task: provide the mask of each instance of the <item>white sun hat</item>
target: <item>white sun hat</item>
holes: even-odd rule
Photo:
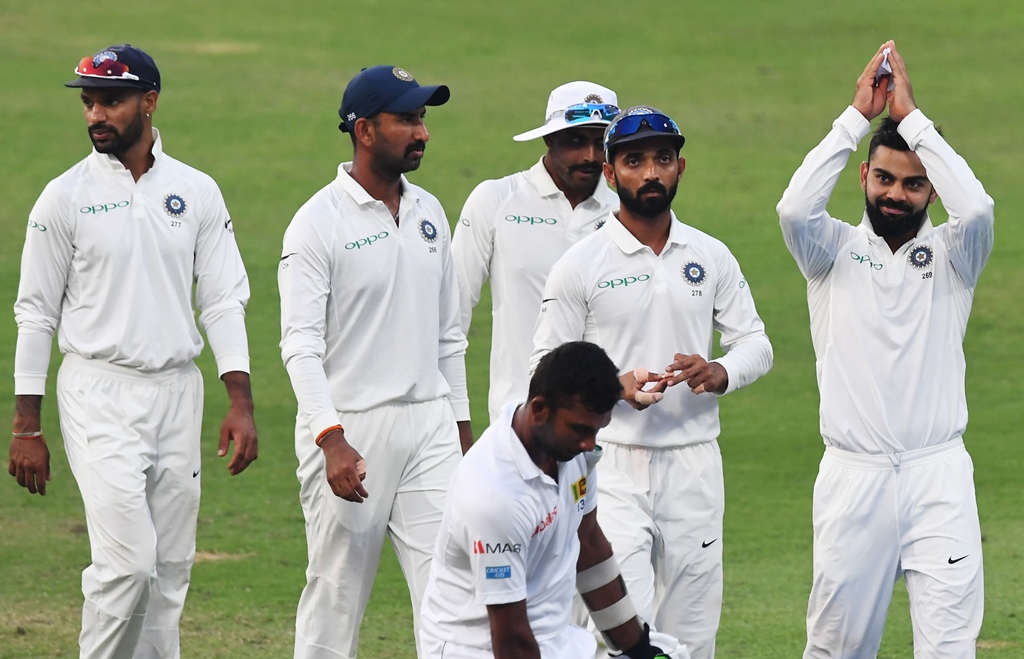
[[[529,141],[571,127],[594,125],[607,126],[618,112],[618,102],[615,92],[607,88],[588,81],[575,81],[560,86],[552,91],[548,100],[544,125],[514,136],[514,141]]]

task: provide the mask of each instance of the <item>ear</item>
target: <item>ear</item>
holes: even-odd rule
[[[141,104],[143,112],[150,116],[156,110],[159,93],[154,90],[149,90],[144,93],[142,97]]]
[[[861,163],[860,168],[860,183],[862,191],[866,192],[866,185],[867,177],[869,169],[869,165],[867,161]]]
[[[677,182],[678,183],[682,176],[685,170],[686,162],[685,158],[680,156],[677,161],[678,165]]]
[[[937,193],[933,185],[932,184],[932,188],[931,192],[929,196],[928,205],[930,205],[936,201],[938,197]]]
[[[615,177],[613,165],[611,163],[605,162],[603,165],[603,173],[609,186],[614,189],[617,187]]]
[[[371,146],[375,139],[375,128],[373,122],[366,118],[358,118],[353,126],[353,133],[356,137],[356,141],[365,147]]]
[[[542,138],[547,148],[550,150],[553,144],[553,137],[550,135],[546,135]]]
[[[546,424],[549,416],[551,412],[551,408],[547,400],[542,396],[536,396],[528,401],[529,410],[532,424]]]

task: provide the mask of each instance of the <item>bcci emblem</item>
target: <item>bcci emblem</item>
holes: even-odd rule
[[[108,60],[117,61],[117,56],[114,52],[107,50],[97,53],[92,59],[93,67],[98,68],[103,62]]]
[[[420,222],[419,229],[422,238],[429,243],[433,243],[437,240],[438,234],[436,227],[428,220],[425,219]]]
[[[409,82],[413,81],[413,78],[408,72],[401,68],[396,66],[392,70],[393,75],[400,80],[404,82]]]
[[[602,104],[603,100],[601,96],[597,94],[589,94],[584,98],[584,102],[590,104],[590,103],[595,104]]]
[[[909,262],[912,267],[919,269],[924,269],[930,267],[933,261],[933,252],[928,246],[922,245],[912,250],[909,254]]]
[[[164,199],[164,209],[166,213],[175,218],[179,218],[187,212],[187,206],[184,200],[179,196],[175,194],[169,194]]]
[[[695,287],[704,284],[706,277],[706,272],[703,266],[696,262],[690,262],[682,267],[681,274],[688,284]]]

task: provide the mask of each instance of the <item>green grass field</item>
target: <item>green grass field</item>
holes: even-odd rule
[[[216,457],[216,430],[227,404],[208,350],[200,361],[207,378],[204,487],[198,539],[199,556],[182,625],[183,657],[290,657],[296,601],[304,581],[305,547],[293,452],[294,399],[280,359],[276,268],[283,231],[297,207],[334,176],[337,161],[350,158],[348,138],[337,132],[337,109],[345,82],[362,67],[387,62],[407,67],[422,83],[449,83],[453,99],[427,116],[432,137],[423,167],[410,178],[438,196],[453,219],[475,183],[528,167],[541,155],[541,143],[515,144],[510,136],[539,124],[549,90],[570,79],[591,79],[616,89],[622,104],[652,103],[676,117],[687,137],[687,168],[674,209],[682,219],[728,242],[742,265],[775,348],[775,368],[765,379],[723,401],[723,448],[727,485],[725,601],[717,655],[724,658],[799,657],[811,570],[811,488],[822,450],[803,280],[782,243],[774,208],[794,169],[849,102],[855,79],[880,43],[894,37],[907,63],[918,103],[966,158],[997,203],[996,248],[980,284],[966,341],[971,419],[966,439],[974,460],[986,555],[987,603],[979,657],[1024,657],[1024,539],[1020,393],[1024,388],[1021,364],[1024,199],[1017,176],[1024,172],[1020,35],[1024,26],[1024,8],[1017,2],[926,1],[839,3],[791,0],[768,3],[691,1],[606,5],[529,1],[501,3],[349,0],[215,2],[142,0],[126,5],[95,5],[65,0],[1,0],[0,35],[5,46],[0,103],[0,307],[8,314],[0,329],[0,398],[11,401],[15,327],[12,316],[26,216],[45,184],[88,153],[89,144],[75,92],[62,87],[81,56],[126,40],[151,52],[162,69],[164,89],[155,119],[168,153],[214,176],[224,192],[251,280],[248,326],[261,449],[259,462],[235,479]],[[43,404],[54,474],[46,498],[31,497],[6,475],[0,481],[0,658],[77,657],[81,571],[90,560],[80,499],[61,448],[53,396]],[[362,634],[361,657],[414,658],[408,597],[398,566],[387,548]],[[486,423],[486,373],[490,327],[485,298],[471,331],[469,365],[476,431]],[[898,584],[880,657],[912,656],[906,591]],[[858,220],[863,200],[850,166],[829,206],[834,215]]]

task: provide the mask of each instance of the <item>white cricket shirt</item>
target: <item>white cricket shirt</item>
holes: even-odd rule
[[[211,177],[164,154],[159,132],[154,128],[153,166],[137,181],[115,156],[94,152],[48,184],[31,211],[22,258],[20,286],[14,308],[19,331],[15,359],[15,394],[44,395],[53,332],[57,330],[60,351],[150,373],[186,364],[200,354],[204,345],[192,305],[192,288],[195,281],[195,303],[221,373],[250,370],[244,316],[249,294],[248,280],[233,234],[232,222],[219,189]]]
[[[927,219],[915,238],[893,254],[885,241],[875,234],[865,214],[857,227],[831,217],[824,208],[849,157],[871,126],[852,105],[834,122],[832,131],[809,153],[793,177],[777,208],[786,243],[808,282],[808,302],[820,397],[820,430],[826,444],[861,453],[888,454],[924,448],[959,437],[966,430],[965,361],[962,347],[976,283],[993,247],[994,204],[965,161],[954,152],[919,109],[911,113],[899,124],[899,133],[920,158],[949,215],[949,222],[935,228]]]
[[[463,331],[468,335],[473,307],[478,303],[483,282],[490,276],[493,316],[488,403],[491,422],[496,420],[504,403],[526,397],[528,391],[533,333],[542,298],[544,284],[551,266],[569,247],[599,228],[610,211],[618,208],[618,196],[601,181],[592,195],[574,208],[554,182],[541,159],[531,169],[496,180],[484,181],[475,188],[466,202],[454,234],[452,251],[458,273]]]
[[[582,454],[568,462],[559,463],[557,483],[544,473],[531,459],[510,424],[519,402],[506,404],[495,423],[489,427],[463,458],[452,477],[421,611],[423,637],[469,648],[491,650],[491,634],[486,606],[526,600],[528,620],[541,647],[569,627],[576,588],[576,564],[580,547],[577,532],[583,517],[597,506],[596,471],[588,471],[587,458]]]
[[[384,203],[371,197],[349,174],[351,163],[341,164],[336,179],[319,191],[297,211],[285,234],[278,276],[281,301],[282,355],[298,401],[299,416],[314,436],[340,421],[339,413],[364,411],[390,401],[421,402],[449,395],[457,420],[469,419],[464,360],[466,341],[460,326],[457,285],[450,250],[450,228],[438,199],[403,178],[398,226]]]
[[[749,384],[767,372],[772,364],[773,352],[746,281],[735,258],[721,241],[678,221],[673,212],[668,241],[660,256],[638,241],[611,213],[601,231],[571,247],[552,269],[545,288],[543,305],[537,322],[531,368],[549,351],[568,341],[583,340],[601,345],[622,373],[640,367],[662,373],[677,353],[698,354],[710,362],[714,330],[721,332],[720,344],[727,354],[715,360],[725,368],[729,377],[727,393]],[[708,393],[696,395],[683,383],[666,390],[663,401],[639,412],[621,400],[615,407],[611,424],[600,432],[598,440],[652,447],[676,447],[714,440],[720,433],[717,396]]]

